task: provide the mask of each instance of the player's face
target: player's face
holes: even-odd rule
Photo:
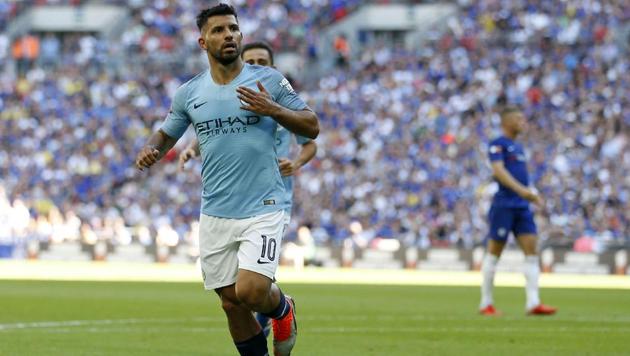
[[[255,65],[266,66],[272,66],[271,57],[269,53],[266,49],[262,48],[253,48],[249,49],[242,53],[242,57],[245,62],[249,64]]]
[[[523,133],[526,129],[527,125],[524,114],[521,112],[512,112],[514,113],[510,113],[507,122],[508,128],[517,135]]]
[[[519,134],[525,132],[527,127],[527,122],[525,118],[524,114],[519,112],[517,114],[515,126],[516,124],[517,128]]]
[[[223,65],[227,65],[233,62],[240,56],[241,42],[243,37],[236,19],[234,15],[221,15],[219,16],[213,16],[208,19],[206,26],[204,26],[201,37],[198,40],[200,46],[211,56]]]

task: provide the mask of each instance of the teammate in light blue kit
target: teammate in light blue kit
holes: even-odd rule
[[[279,166],[285,188],[285,199],[289,202],[289,206],[286,211],[286,223],[290,223],[291,207],[293,201],[294,175],[298,169],[312,159],[316,153],[316,145],[314,141],[308,138],[301,136],[292,134],[283,127],[279,127],[276,137],[276,146],[279,158]],[[291,142],[294,135],[295,137],[297,144],[301,146],[301,150],[298,158],[294,161],[289,160]]]
[[[274,332],[274,355],[289,355],[294,345],[297,334],[294,303],[290,297],[284,295],[272,281],[278,264],[279,249],[285,224],[285,210],[289,207],[277,162],[278,158],[275,147],[276,132],[279,124],[299,135],[315,138],[319,131],[317,117],[298,96],[284,77],[272,68],[244,65],[240,57],[242,36],[235,11],[230,5],[220,4],[199,14],[196,21],[202,35],[198,41],[207,54],[211,69],[198,75],[177,90],[168,117],[160,130],[151,136],[148,143],[137,156],[136,165],[141,170],[150,167],[167,153],[192,123],[199,143],[202,160],[203,201],[200,225],[200,255],[205,288],[216,291],[220,295],[232,337],[241,355],[268,355],[266,341],[259,324],[252,315],[252,311],[261,313],[272,319]]]
[[[285,188],[285,199],[289,204],[285,216],[285,225],[290,224],[291,204],[293,200],[293,176],[297,171],[301,167],[312,159],[316,153],[317,147],[314,141],[308,138],[293,134],[279,125],[276,135],[276,148],[279,159],[279,166]],[[241,57],[247,64],[273,67],[274,63],[273,58],[273,51],[270,46],[263,42],[252,42],[243,46]],[[193,140],[182,152],[179,157],[180,169],[190,159],[200,155],[198,140]],[[269,335],[271,328],[271,319],[260,313],[256,313],[256,318],[262,327],[265,337]],[[289,159],[291,144],[294,135],[301,148],[299,154],[295,162]]]

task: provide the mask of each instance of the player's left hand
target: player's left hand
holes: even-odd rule
[[[256,91],[250,88],[241,86],[236,89],[238,95],[237,95],[242,104],[241,109],[253,112],[265,116],[273,116],[279,109],[279,105],[273,101],[271,96],[259,80],[257,82],[259,92]]]
[[[183,170],[186,162],[196,157],[196,152],[194,148],[187,148],[181,153],[180,154],[179,159],[179,163],[178,165],[180,170]]]
[[[293,162],[291,160],[284,158],[279,158],[278,163],[279,161],[279,166],[280,172],[283,177],[292,176],[296,173],[299,167]]]

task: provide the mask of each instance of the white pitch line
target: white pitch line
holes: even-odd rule
[[[113,333],[111,334],[121,333],[125,334],[138,333],[144,334],[151,333],[161,333],[166,331],[171,334],[174,333],[228,333],[227,325],[223,327],[191,328],[180,328],[182,327],[173,328],[141,327],[143,328],[135,327],[115,327],[117,328],[109,327],[91,327],[79,329],[75,328],[66,328],[44,329],[39,330],[39,331],[50,334],[65,334],[88,333]]]
[[[145,318],[117,319],[89,320],[47,321],[24,322],[0,324],[0,332],[15,330],[42,329],[67,329],[79,327],[118,325],[151,324],[168,324],[197,322],[201,323],[214,322],[225,323],[225,317],[195,317],[191,318]],[[529,321],[535,318],[512,317],[486,318],[479,316],[469,317],[412,315],[400,316],[396,315],[362,316],[336,316],[321,315],[298,318],[306,322],[326,321],[331,322],[372,322],[395,321],[460,321],[464,322],[475,321]],[[613,319],[604,317],[582,317],[578,316],[566,317],[561,315],[548,318],[545,322],[556,325],[565,322],[600,322],[630,325],[630,317],[617,317]],[[327,330],[335,330],[339,329],[350,330],[357,329],[352,327],[330,327],[320,329],[323,334]],[[588,327],[576,327],[566,330],[589,330]],[[559,326],[550,330],[560,330],[565,327]],[[391,330],[391,328],[379,328],[375,330]],[[421,327],[416,330],[428,330],[427,328]],[[444,329],[453,330],[457,328],[448,328]],[[206,328],[198,328],[202,330],[209,330]],[[617,326],[614,330],[621,330]],[[320,330],[316,328],[310,330]],[[470,328],[479,329],[474,327]]]
[[[478,315],[474,312],[471,312],[471,316],[462,316],[442,315],[438,316],[428,315],[383,315],[369,316],[351,315],[345,316],[323,315],[303,317],[298,316],[298,320],[309,321],[328,321],[332,322],[361,321],[369,322],[386,321],[472,321],[493,320],[516,321],[530,321],[538,317],[532,316],[525,318],[524,310],[522,316],[503,316],[495,318],[490,318]],[[630,326],[630,316],[619,316],[611,317],[605,316],[601,317],[593,316],[569,316],[560,314],[546,319],[551,322],[595,322],[618,323],[628,323]]]
[[[426,327],[350,327],[302,328],[305,334],[344,334],[367,333],[381,334],[386,333],[402,333],[406,334],[441,333],[457,332],[460,333],[513,333],[522,334],[527,333],[531,334],[548,333],[575,333],[576,331],[597,334],[605,333],[608,334],[626,334],[630,333],[630,328],[604,327],[573,328],[567,327],[550,327],[542,328],[533,326],[529,328],[507,327],[488,328],[470,327],[436,327],[428,326]],[[165,327],[161,328],[157,327],[142,328],[124,327],[91,327],[82,329],[72,328],[64,328],[42,329],[42,332],[55,334],[92,333],[98,334],[111,333],[122,333],[126,334],[135,333],[147,334],[148,333],[172,332],[185,333],[227,333],[227,327],[212,327],[204,328],[200,327],[190,328],[183,328],[179,327],[175,329]]]
[[[157,323],[173,323],[201,321],[224,321],[226,318],[186,318],[154,319],[148,318],[144,319],[140,318],[136,318],[132,319],[115,319],[93,320],[78,320],[56,321],[48,321],[26,322],[14,323],[0,324],[0,331],[20,329],[56,328],[63,327],[77,327],[88,326],[111,325],[125,325],[134,324]]]

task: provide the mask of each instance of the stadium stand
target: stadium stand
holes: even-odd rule
[[[436,248],[471,249],[481,243],[487,232],[486,213],[494,189],[486,156],[486,142],[497,133],[496,106],[504,102],[521,105],[530,119],[530,131],[526,138],[534,182],[546,198],[546,215],[538,220],[544,245],[596,254],[630,246],[630,144],[628,137],[630,118],[627,42],[629,13],[622,1],[546,2],[522,0],[503,2],[459,0],[457,12],[443,28],[427,31],[424,46],[409,48],[384,36],[352,43],[347,65],[331,69],[316,80],[296,77],[298,87],[321,117],[318,157],[298,175],[294,216],[287,240],[295,240],[299,226],[308,227],[317,246],[328,249],[351,239],[370,265],[385,254],[373,245],[379,239],[398,239],[402,245],[432,250],[417,265],[428,269],[443,262],[455,269],[470,265],[450,250],[440,252]],[[65,257],[93,258],[96,242],[104,240],[109,258],[158,259],[158,246],[181,247],[171,260],[183,262],[195,257],[190,228],[199,215],[199,163],[193,163],[184,173],[177,170],[178,145],[148,177],[139,179],[131,161],[146,137],[163,119],[175,89],[205,65],[196,45],[194,15],[206,1],[145,1],[105,1],[130,15],[116,35],[93,32],[52,32],[12,33],[11,24],[30,9],[51,5],[79,6],[90,1],[36,1],[0,3],[0,222],[0,257]],[[333,43],[318,43],[319,35],[333,23],[340,23],[362,4],[358,1],[294,1],[276,2],[239,0],[232,3],[242,8],[241,25],[250,38],[268,40],[277,51],[299,55],[305,68],[321,59],[320,49]],[[563,261],[574,271],[603,271],[596,258],[570,254]],[[328,260],[342,261],[331,253],[320,252]],[[389,255],[387,264],[404,265]]]

